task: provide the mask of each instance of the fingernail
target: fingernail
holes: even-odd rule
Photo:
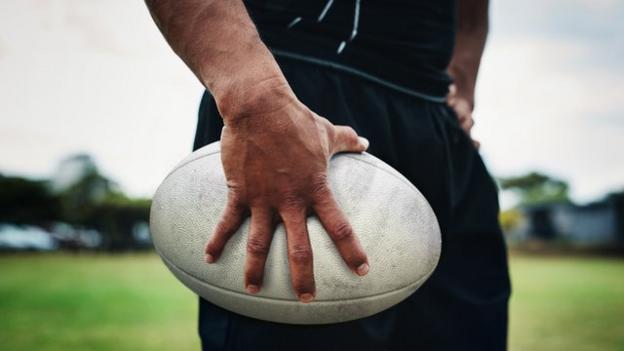
[[[356,271],[358,275],[363,276],[367,274],[369,270],[369,266],[367,263],[363,263],[358,267]]]
[[[246,286],[246,290],[251,294],[255,294],[259,292],[260,288],[256,285],[251,284]]]
[[[367,149],[368,148],[370,143],[369,144],[369,140],[363,137],[359,136],[358,138],[359,138],[360,143],[364,145],[365,149]]]
[[[304,293],[300,295],[299,296],[299,300],[304,303],[308,303],[312,301],[314,298],[314,296],[312,294],[308,293]]]
[[[215,258],[210,254],[206,254],[204,258],[207,263],[213,263],[215,262]]]

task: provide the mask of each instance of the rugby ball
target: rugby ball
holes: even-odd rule
[[[435,215],[423,195],[399,172],[370,154],[343,153],[335,155],[329,163],[328,178],[335,198],[350,222],[368,256],[370,268],[369,273],[362,277],[353,273],[343,261],[333,243],[316,217],[309,217],[307,223],[313,254],[316,296],[311,303],[300,303],[291,288],[284,227],[280,224],[276,229],[267,261],[262,289],[255,295],[247,294],[243,284],[247,234],[249,225],[248,219],[230,240],[216,263],[208,264],[204,262],[204,248],[225,207],[228,192],[221,163],[219,142],[215,142],[198,150],[177,165],[164,180],[154,195],[151,209],[150,226],[154,246],[164,263],[181,282],[198,295],[221,307],[239,314],[259,319],[290,324],[322,324],[342,322],[370,316],[401,302],[419,288],[432,273],[438,263],[441,247],[440,231]]]

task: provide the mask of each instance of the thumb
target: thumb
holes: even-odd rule
[[[368,149],[369,142],[366,138],[358,136],[356,132],[351,127],[347,126],[334,126],[334,136],[333,141],[332,154],[340,152],[362,152]]]

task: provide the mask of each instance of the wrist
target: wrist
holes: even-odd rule
[[[226,125],[234,121],[254,116],[264,115],[282,109],[286,106],[296,102],[297,100],[286,80],[281,73],[279,75],[259,78],[257,77],[250,77],[233,82],[228,87],[219,94],[215,96],[217,107]]]
[[[251,40],[248,44],[227,56],[227,64],[220,65],[224,67],[219,77],[215,77],[210,81],[204,81],[214,97],[219,111],[225,123],[229,121],[252,115],[270,112],[288,103],[296,100],[295,96],[282,73],[280,68],[268,49],[258,40]]]

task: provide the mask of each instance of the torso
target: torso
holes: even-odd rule
[[[455,35],[456,6],[454,0],[316,0],[301,1],[281,0],[245,0],[247,7],[265,42],[278,55],[288,55],[349,71],[425,97],[440,100],[445,97],[450,79],[446,72],[453,50]]]

